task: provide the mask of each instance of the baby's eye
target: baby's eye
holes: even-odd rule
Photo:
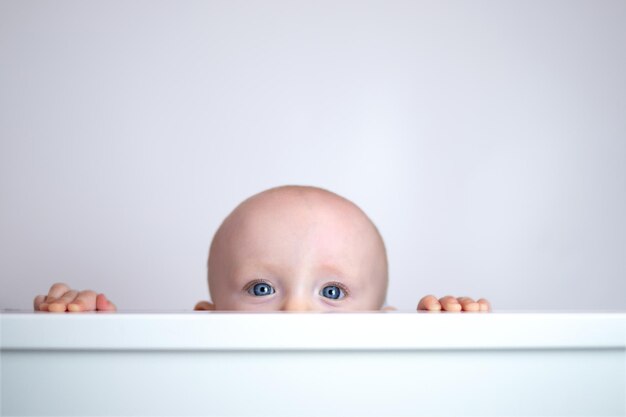
[[[329,285],[325,287],[322,290],[321,294],[325,297],[332,299],[337,299],[342,298],[346,295],[341,295],[345,292],[339,287],[335,285]]]
[[[261,282],[256,284],[248,290],[248,294],[249,293],[256,296],[263,296],[272,294],[275,292],[274,290],[269,284]]]

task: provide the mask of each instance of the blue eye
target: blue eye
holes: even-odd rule
[[[325,297],[332,299],[339,299],[341,295],[343,292],[340,287],[333,285],[329,285],[325,287],[324,287],[322,291],[322,295]]]
[[[256,296],[264,296],[272,294],[275,292],[274,290],[269,284],[261,282],[254,285],[248,292]]]

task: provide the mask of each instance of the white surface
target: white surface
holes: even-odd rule
[[[168,313],[119,313],[55,314],[26,312],[22,313],[6,313],[2,315],[2,345],[4,349],[62,349],[66,350],[113,349],[147,350],[158,349],[186,350],[242,349],[246,350],[273,349],[472,349],[567,348],[626,349],[626,313],[469,313],[391,312],[323,314],[274,312],[268,313],[218,312]]]
[[[233,1],[109,0],[1,0],[0,13],[0,307],[30,308],[32,299],[58,281],[106,293],[122,309],[189,309],[207,296],[206,259],[211,236],[221,221],[242,199],[265,188],[286,183],[303,183],[327,187],[359,203],[378,225],[389,247],[391,280],[388,303],[409,310],[426,294],[484,297],[503,309],[626,309],[626,123],[626,2],[618,0],[472,1],[442,0]]]
[[[94,314],[2,314],[2,415],[116,415],[333,416],[470,416],[623,416],[626,412],[626,313],[579,314],[526,313],[458,314],[405,313],[313,314],[292,313]]]

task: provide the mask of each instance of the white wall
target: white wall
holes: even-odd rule
[[[190,309],[196,301],[208,297],[205,262],[211,236],[225,215],[243,198],[268,187],[289,183],[319,185],[344,195],[363,207],[378,225],[387,242],[391,265],[390,304],[411,310],[425,294],[488,297],[496,309],[625,309],[626,299],[626,1],[319,1],[0,1],[0,307],[31,308],[32,298],[58,280],[107,293],[122,309]]]

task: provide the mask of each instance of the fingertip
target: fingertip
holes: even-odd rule
[[[418,304],[418,311],[441,311],[442,307],[440,303],[435,299],[435,300],[429,303],[427,302],[423,303],[420,307]]]
[[[38,311],[39,309],[40,304],[42,304],[45,300],[45,296],[41,295],[39,295],[35,297],[33,305],[35,311]]]
[[[432,302],[438,303],[439,302],[437,297],[435,295],[431,294],[426,296],[422,299],[425,303]]]
[[[115,305],[107,299],[105,295],[103,294],[98,294],[96,300],[96,309],[99,311],[116,311],[117,309]]]
[[[96,295],[96,306],[98,310],[102,309],[107,306],[108,302],[108,301],[105,295],[101,293]]]
[[[48,305],[48,311],[57,313],[60,312],[65,312],[66,310],[66,305],[61,303],[52,303]]]
[[[418,312],[419,311],[440,310],[441,308],[437,299],[438,298],[431,294],[423,297],[422,298],[419,302],[417,308]]]
[[[427,307],[427,310],[432,311],[441,311],[442,307],[440,303],[437,300],[435,303],[431,304]]]
[[[480,311],[487,311],[487,312],[491,311],[491,306],[488,300],[482,298],[478,300],[478,302],[480,307]]]
[[[463,309],[468,312],[473,312],[480,311],[480,304],[476,302],[472,302],[472,303],[466,303]]]
[[[78,303],[74,302],[75,303],[68,304],[67,309],[71,312],[78,312],[82,311],[82,307]]]
[[[448,303],[445,308],[446,312],[447,311],[457,312],[462,310],[462,308],[461,304],[452,302],[453,303]]]

